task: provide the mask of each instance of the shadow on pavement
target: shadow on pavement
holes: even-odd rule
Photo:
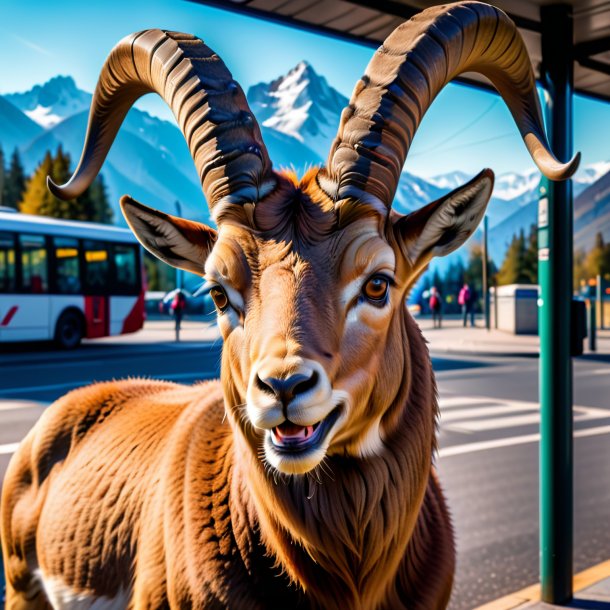
[[[496,364],[491,362],[486,362],[475,360],[456,359],[440,357],[431,357],[432,365],[435,372],[453,370],[467,369],[483,367],[496,366]]]
[[[578,357],[579,359],[584,360],[596,361],[605,362],[610,362],[610,353],[588,353]]]
[[[610,610],[610,602],[605,601],[601,601],[581,599],[575,599],[569,603],[567,607],[576,609],[585,610]]]

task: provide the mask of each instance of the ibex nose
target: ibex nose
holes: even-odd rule
[[[286,407],[296,396],[305,393],[316,386],[318,382],[318,374],[315,370],[305,373],[297,373],[285,378],[268,377],[261,379],[257,373],[256,378],[256,383],[261,391],[271,393]]]

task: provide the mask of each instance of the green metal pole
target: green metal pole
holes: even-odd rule
[[[482,261],[482,277],[483,299],[484,317],[486,330],[490,331],[490,300],[488,280],[489,279],[488,262],[489,258],[488,253],[488,217],[485,215],[483,226],[483,238]]]
[[[540,343],[540,397],[541,419],[540,464],[540,563],[542,599],[546,603],[565,604],[572,598],[573,552],[573,476],[572,365],[570,349],[571,302],[572,298],[572,181],[554,182],[543,180],[539,208],[539,279],[541,291],[539,315]],[[550,5],[541,7],[542,82],[547,93],[547,125],[551,147],[560,160],[565,161],[572,157],[572,89],[573,85],[572,26],[571,6],[565,5]]]

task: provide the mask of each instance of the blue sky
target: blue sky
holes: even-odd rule
[[[58,74],[72,75],[80,88],[92,92],[100,68],[108,52],[119,39],[133,31],[154,27],[191,32],[203,38],[224,60],[244,89],[258,82],[271,80],[286,72],[302,59],[306,59],[336,88],[348,97],[372,54],[372,49],[191,3],[184,0],[139,0],[92,2],[65,0],[54,2],[35,0],[3,0],[0,28],[0,94],[26,90]],[[498,173],[527,170],[533,167],[507,109],[498,96],[460,85],[450,85],[439,96],[423,122],[409,154],[406,169],[422,177],[458,170],[473,174],[488,165]],[[591,100],[578,97],[575,102],[575,145],[583,154],[583,164],[610,159],[610,106]],[[172,115],[157,97],[148,96],[139,102],[139,107],[170,120]]]

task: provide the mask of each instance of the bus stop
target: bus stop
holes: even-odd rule
[[[573,197],[571,181],[554,183],[543,180],[540,187],[538,223],[539,273],[540,390],[539,395],[541,415],[540,468],[540,576],[543,602],[565,605],[573,598],[573,463],[572,360],[571,329],[576,322],[572,307],[573,229]],[[525,41],[539,82],[545,93],[545,114],[551,148],[560,160],[567,161],[573,156],[573,92],[605,100],[610,100],[610,6],[601,0],[574,0],[558,3],[541,0],[495,0],[494,4],[508,13],[520,30]],[[394,28],[423,9],[438,3],[424,0],[273,0],[191,0],[199,3],[230,10],[376,48]],[[489,87],[481,76],[461,79],[478,87]]]

